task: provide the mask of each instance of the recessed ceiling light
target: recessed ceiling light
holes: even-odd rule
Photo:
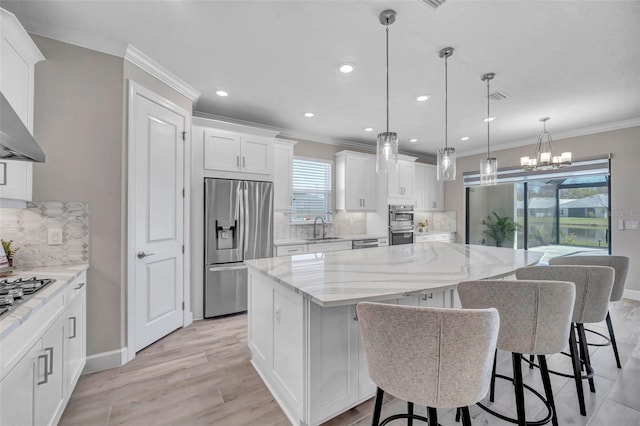
[[[424,95],[421,95],[416,98],[417,101],[422,102],[423,102],[429,99],[430,97],[429,93]]]
[[[466,141],[470,139],[470,137],[466,136],[465,137],[461,137],[460,140],[462,141]]]
[[[227,92],[222,90],[219,90],[215,93],[219,96],[224,97],[228,96],[228,93]]]
[[[418,141],[418,139],[414,138],[410,139],[409,138],[409,142],[414,143]]]
[[[482,120],[485,122],[489,122],[494,121],[496,117],[494,116],[489,116],[491,117],[487,117]]]
[[[314,114],[310,112],[306,112],[305,114],[304,112],[304,116],[308,118],[314,117]]]
[[[351,64],[342,64],[339,68],[340,72],[345,74],[350,73],[354,71],[354,66]]]
[[[374,130],[373,128],[369,127],[368,127],[364,129],[366,132],[370,132]]]

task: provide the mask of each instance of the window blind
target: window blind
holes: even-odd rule
[[[316,160],[311,160],[294,158],[293,163],[293,199],[291,215],[291,222],[311,222],[318,216],[322,217],[327,223],[331,221],[332,206],[331,177],[332,163],[328,161]]]

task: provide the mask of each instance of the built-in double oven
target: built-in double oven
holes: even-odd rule
[[[389,241],[390,245],[410,244],[414,241],[414,205],[389,205]]]

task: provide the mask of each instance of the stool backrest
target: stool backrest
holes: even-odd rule
[[[596,323],[604,320],[608,311],[609,301],[615,273],[612,267],[592,266],[535,266],[516,269],[516,278],[526,280],[546,280],[569,281],[574,283],[576,287],[576,295],[572,321],[576,323]]]
[[[500,320],[496,309],[471,310],[432,308],[363,302],[357,305],[357,314],[371,379],[380,388],[398,398],[433,408],[450,408],[471,405],[479,401],[486,395],[489,385]]]
[[[629,266],[629,257],[608,255],[609,256],[564,256],[553,258],[549,260],[549,265],[573,265],[596,266],[608,266],[614,268],[615,272],[615,277],[613,287],[609,301],[619,301],[623,297]]]
[[[500,329],[497,348],[510,352],[532,354],[551,354],[559,352],[565,347],[568,339],[575,296],[575,288],[574,283],[563,281],[484,280],[462,282],[458,284],[459,297],[464,308],[482,308],[495,307],[500,315]]]

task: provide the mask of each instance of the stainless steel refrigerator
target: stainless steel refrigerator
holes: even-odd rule
[[[247,269],[244,260],[271,257],[273,249],[273,194],[272,183],[266,182],[205,178],[205,226],[204,317],[208,318],[240,312],[247,310]]]

